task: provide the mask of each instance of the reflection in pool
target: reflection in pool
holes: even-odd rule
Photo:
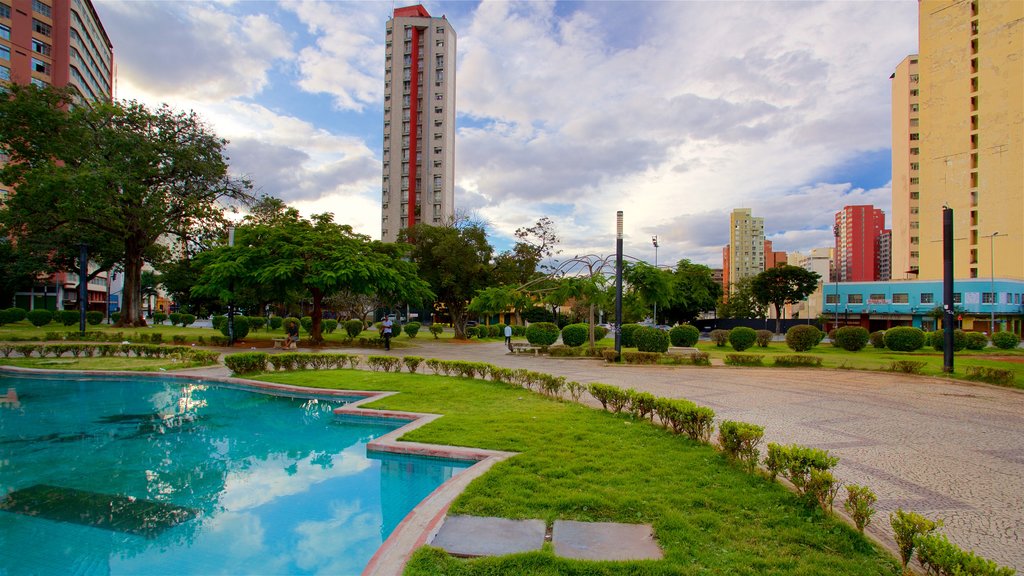
[[[23,376],[0,375],[0,390],[13,389],[18,401],[0,404],[0,572],[6,574],[198,574],[221,573],[296,574],[318,573],[358,574],[390,532],[420,500],[470,463],[437,459],[366,453],[366,443],[405,423],[393,420],[338,417],[331,410],[354,398],[286,397],[178,379]]]

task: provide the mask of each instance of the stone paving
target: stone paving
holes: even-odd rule
[[[394,348],[390,354],[481,361],[512,368],[526,368],[562,376],[584,383],[597,381],[650,392],[659,396],[685,398],[714,409],[719,419],[740,420],[765,426],[765,442],[794,443],[826,449],[841,459],[835,471],[841,481],[869,486],[878,495],[877,514],[868,530],[891,542],[888,514],[898,507],[945,520],[944,532],[958,545],[1024,573],[1024,391],[916,376],[847,370],[710,367],[615,366],[588,359],[561,359],[509,354],[501,341],[454,342],[426,338],[407,348]],[[382,351],[359,351],[378,355]]]

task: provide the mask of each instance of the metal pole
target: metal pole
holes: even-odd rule
[[[616,302],[615,306],[616,322],[615,344],[616,360],[621,359],[621,339],[622,317],[622,279],[623,257],[623,211],[617,211],[616,220],[617,224],[616,247]]]
[[[995,310],[998,299],[994,287],[994,238],[1000,233],[994,232],[989,236],[990,240],[990,288],[992,296],[992,304],[990,319],[990,336],[996,332],[995,323]]]
[[[79,269],[79,287],[80,327],[80,333],[84,334],[86,330],[86,317],[87,295],[88,253],[86,243],[80,244]]]
[[[108,270],[107,275],[107,284],[106,307],[105,314],[108,326],[110,323],[110,309],[111,287],[113,272]]]
[[[954,283],[953,272],[953,210],[948,207],[943,207],[943,262],[944,266],[943,287],[944,335],[944,364],[943,371],[948,372],[953,372],[954,366],[953,349],[955,314],[953,298]]]
[[[235,342],[234,321],[233,290],[234,281],[232,279],[230,287],[231,297],[228,304],[228,346],[233,346]],[[234,235],[235,229],[233,226],[228,228],[228,247],[234,247]]]
[[[839,227],[837,223],[833,229],[836,245],[834,252],[835,296],[836,296],[835,307],[835,315],[834,328],[838,329],[839,309],[838,310],[839,302],[839,280],[840,276],[839,271]]]
[[[655,234],[652,238],[653,245],[655,249],[655,258],[654,263],[657,271],[658,265],[658,249],[659,247],[658,238]],[[653,317],[655,325],[659,324],[658,323],[657,318],[657,303],[655,300],[654,305],[654,317]]]

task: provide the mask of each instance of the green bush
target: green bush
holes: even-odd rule
[[[967,340],[966,333],[959,329],[955,329],[953,332],[953,351],[961,351],[965,349],[967,344]],[[930,340],[931,346],[937,351],[944,351],[945,339],[944,330],[937,330],[932,332]]]
[[[897,326],[889,329],[885,331],[883,339],[886,348],[893,351],[913,352],[925,346],[925,333],[921,330],[915,327],[907,326]]]
[[[1001,349],[1008,350],[1017,348],[1020,342],[1020,338],[1015,333],[1003,331],[1001,332],[995,332],[992,336],[992,341],[993,345]]]
[[[854,352],[862,350],[868,344],[869,336],[867,329],[859,326],[844,326],[836,331],[834,343],[845,350]]]
[[[234,330],[234,337],[236,341],[241,339],[248,335],[250,328],[248,317],[239,315],[233,317],[232,321]],[[227,338],[229,338],[229,324],[226,318],[220,328],[221,333]]]
[[[762,366],[764,355],[758,354],[727,354],[724,360],[724,364],[732,366]]]
[[[497,338],[503,336],[503,325],[492,325],[487,328],[488,332],[487,336],[490,338]]]
[[[471,326],[466,328],[465,333],[466,337],[471,339],[472,338],[478,335],[478,328],[475,326]]]
[[[422,325],[418,322],[413,321],[406,324],[403,328],[403,330],[409,338],[415,338]]]
[[[786,333],[786,343],[789,348],[796,352],[804,352],[809,350],[815,346],[821,341],[822,335],[821,331],[813,325],[806,324],[791,327]]]
[[[666,353],[669,347],[669,337],[668,333],[660,329],[651,327],[643,327],[633,333],[636,346],[639,352],[649,352]]]
[[[304,332],[311,335],[312,328],[312,324],[313,324],[311,316],[304,316],[299,319],[300,325]]]
[[[435,337],[433,338],[438,339],[440,334],[444,333],[444,327],[439,323],[435,323],[430,325],[430,333]]]
[[[71,326],[78,323],[80,319],[80,310],[66,309],[64,310],[56,311],[54,315],[57,320],[65,326]]]
[[[984,334],[980,332],[972,332],[974,331],[966,333],[967,342],[966,347],[970,350],[982,350],[988,346],[988,337]]]
[[[173,312],[168,314],[168,318],[172,326],[176,326],[182,323],[182,314],[177,312]]]
[[[211,324],[213,329],[220,330],[221,328],[227,320],[227,315],[215,315],[211,317]]]
[[[626,351],[622,352],[622,357],[625,362],[631,364],[657,364],[662,357],[662,354],[657,352]],[[613,349],[609,352],[614,356],[614,351]]]
[[[247,352],[237,354],[225,355],[224,360],[225,366],[229,368],[234,374],[249,374],[266,371],[268,363],[268,354],[260,352]]]
[[[167,314],[160,312],[156,312],[152,314],[152,318],[155,324],[162,324],[167,318]]]
[[[655,403],[655,409],[661,421],[670,427],[675,434],[684,433],[695,441],[705,443],[709,441],[714,425],[714,412],[711,408],[699,406],[687,400],[676,399],[658,398]]]
[[[865,528],[870,522],[871,518],[876,512],[874,505],[877,501],[877,497],[870,488],[854,484],[846,485],[847,493],[847,497],[844,503],[844,508],[854,521],[859,532],[863,533]]]
[[[112,322],[117,323],[118,323],[121,317],[122,313],[119,311],[115,312],[114,312],[110,315]]]
[[[34,326],[39,327],[47,325],[52,321],[53,315],[49,310],[37,309],[27,313],[27,317],[30,323]]]
[[[711,366],[710,358],[710,354],[706,352],[696,351],[690,354],[690,360],[692,365],[699,366]]]
[[[605,338],[608,333],[608,329],[602,326],[594,326],[594,336],[595,342],[599,341]]]
[[[194,314],[184,313],[181,317],[181,322],[182,326],[186,327],[191,325],[195,322],[197,318]]]
[[[817,356],[803,355],[780,355],[773,358],[773,366],[782,367],[821,367],[823,359]]]
[[[691,347],[695,346],[699,339],[700,333],[696,327],[688,324],[674,326],[669,332],[669,336],[672,346],[679,347]]]
[[[272,330],[278,330],[283,326],[284,322],[284,318],[277,316],[271,316],[268,321],[269,325]]]
[[[622,348],[629,348],[636,347],[635,334],[637,330],[638,330],[644,327],[638,324],[637,324],[624,324],[621,328],[620,343]]]
[[[400,372],[401,369],[402,359],[398,357],[378,355],[371,355],[367,357],[367,365],[375,372],[382,368],[386,372]]]
[[[885,331],[881,330],[873,332],[869,335],[869,341],[873,348],[880,349],[884,349],[885,347],[884,337]]]
[[[589,340],[589,325],[581,323],[566,325],[561,332],[562,342],[567,346],[574,347],[581,346]]]
[[[890,524],[893,530],[895,539],[904,569],[912,558],[915,546],[915,542],[919,536],[929,534],[942,524],[941,520],[936,522],[928,519],[914,512],[906,512],[899,508],[894,512],[890,514]]]
[[[6,310],[10,316],[11,320],[11,323],[16,322],[23,320],[27,318],[27,312],[25,309],[18,307],[13,307]]]
[[[0,311],[0,326],[16,322],[14,312],[13,314],[12,309],[4,309]]]
[[[923,369],[927,366],[927,362],[922,361],[899,360],[901,361],[893,361],[887,370],[894,372],[899,372],[913,374],[921,374]]]
[[[729,342],[729,338],[730,330],[717,329],[711,331],[709,335],[710,340],[715,343],[717,347],[723,347]]]
[[[966,375],[968,379],[986,382],[1001,385],[1009,385],[1013,383],[1015,376],[1014,370],[990,367],[978,366],[968,366],[966,369]]]
[[[728,456],[743,463],[748,472],[753,472],[759,460],[760,453],[758,447],[763,439],[764,431],[763,427],[743,422],[724,420],[719,425],[719,445]]]
[[[769,330],[756,330],[756,337],[755,342],[758,347],[767,348],[770,344],[774,336],[773,332]]]
[[[346,333],[349,338],[356,338],[362,333],[364,326],[362,321],[357,319],[350,319],[344,323],[344,328]]]
[[[416,373],[419,366],[423,363],[425,359],[421,357],[415,356],[406,356],[401,359],[406,366],[409,373]]]
[[[89,325],[99,325],[104,318],[104,313],[100,311],[87,311],[86,316],[86,320]]]
[[[250,331],[256,331],[265,326],[267,322],[266,318],[262,316],[247,316],[250,326]]]
[[[812,483],[811,470],[822,472],[828,471],[838,463],[839,459],[830,455],[827,451],[793,444],[785,446],[769,442],[765,465],[773,479],[779,473],[792,483],[800,495],[816,496],[812,490],[816,488]]]
[[[593,397],[601,403],[603,409],[617,413],[622,411],[628,404],[630,400],[630,396],[627,391],[612,385],[594,382],[588,385],[588,390]]]
[[[526,335],[527,340],[531,345],[538,346],[549,346],[557,341],[560,331],[556,324],[549,322],[537,322],[532,324],[527,328]]]
[[[740,326],[733,329],[729,332],[729,342],[734,350],[741,352],[749,348],[755,343],[757,336],[756,331],[752,328]]]
[[[958,546],[950,542],[944,534],[934,533],[928,533],[915,536],[914,542],[918,558],[928,574],[966,576],[1012,576],[1017,573],[1014,569],[1003,567],[995,562],[976,555],[972,552],[963,550]]]
[[[337,330],[339,324],[336,319],[324,319],[322,325],[323,332],[327,334],[331,334]]]

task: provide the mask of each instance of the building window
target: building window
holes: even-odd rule
[[[10,81],[10,67],[0,65],[0,80],[5,80]]]
[[[910,194],[910,198],[915,200],[920,198],[919,197],[919,192],[911,192]],[[915,177],[910,179],[911,180],[910,184],[917,184],[919,180],[920,179]]]
[[[35,19],[33,19],[33,31],[47,37],[50,37],[52,33],[52,27],[45,23]]]
[[[920,153],[920,149],[915,147],[910,149],[910,154],[913,155],[919,155]]]
[[[10,28],[5,25],[0,25],[0,38],[10,40]]]
[[[953,300],[954,304],[960,304],[961,302],[962,295],[963,294],[954,292],[953,296]]]
[[[882,302],[886,300],[885,295],[883,294],[870,294],[869,297],[869,302]]]
[[[910,95],[913,97],[915,97],[919,95],[919,90],[917,89],[913,89],[910,91]],[[913,123],[913,121],[912,120],[912,125],[917,125]]]
[[[919,140],[919,134],[917,133],[911,133],[910,135],[910,139],[911,141],[915,141]]]
[[[920,304],[934,304],[934,293],[921,293],[920,298]]]
[[[995,297],[994,293],[990,292],[982,292],[982,304],[995,304]]]
[[[915,162],[911,162],[913,163],[910,163],[910,169],[914,171],[920,170],[919,169],[919,163]]]
[[[892,300],[894,304],[909,304],[909,295],[906,293],[894,293]]]
[[[911,112],[915,113],[919,112],[919,104],[918,104],[915,103],[910,105]]]
[[[837,304],[839,301],[839,296],[836,294],[827,294],[826,297],[826,303],[831,304]]]
[[[31,80],[31,84],[39,88],[45,88],[49,85],[46,82],[37,78],[32,78]]]
[[[33,0],[33,11],[48,18],[52,17],[51,7],[44,3],[39,0]]]
[[[10,19],[11,15],[10,7],[6,4],[0,3],[0,17]]]
[[[8,47],[0,44],[0,59],[5,60],[10,60],[10,51]]]
[[[32,71],[39,73],[46,74],[50,74],[49,64],[36,58],[32,58],[31,63]]]
[[[436,67],[439,68],[443,68],[444,64],[444,56],[442,55],[437,55],[436,58]]]
[[[849,294],[847,300],[847,304],[863,304],[863,294]]]
[[[917,251],[911,251],[910,253],[910,257],[913,258],[919,258],[919,252]]]
[[[34,39],[32,41],[32,47],[33,51],[43,55],[49,56],[51,53],[51,49],[49,45],[44,42]]]
[[[439,34],[444,34],[444,27],[440,26],[439,25],[436,29],[436,33]]]

